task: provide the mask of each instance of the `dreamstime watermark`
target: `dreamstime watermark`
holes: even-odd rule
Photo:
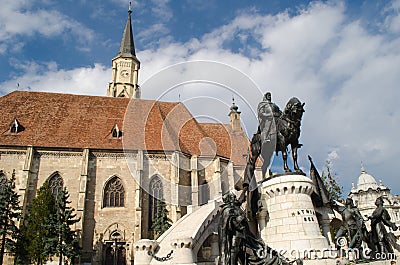
[[[221,194],[221,190],[232,190],[239,179],[233,175],[226,158],[246,161],[248,152],[248,146],[237,140],[241,137],[234,137],[227,116],[232,105],[232,96],[242,112],[242,121],[246,119],[246,124],[251,124],[251,128],[246,128],[245,123],[240,123],[245,134],[250,135],[256,132],[258,123],[257,112],[257,106],[263,97],[263,93],[251,78],[237,69],[229,65],[210,61],[190,61],[173,65],[162,70],[152,76],[141,85],[142,93],[148,92],[156,100],[131,100],[125,113],[123,129],[123,147],[130,171],[143,190],[160,200],[163,200],[171,204],[185,206],[194,204],[193,190],[195,185],[199,195],[206,190],[210,199],[214,199]],[[198,183],[192,183],[197,177]],[[208,171],[212,171],[211,178]]]
[[[309,248],[310,249],[288,249],[278,249],[267,252],[264,248],[260,248],[255,252],[259,259],[272,258],[277,254],[286,258],[290,260],[301,259],[305,259],[309,260],[316,259],[331,259],[344,258],[350,260],[357,260],[361,259],[368,260],[396,260],[397,256],[393,253],[373,253],[368,247],[362,246],[358,249],[359,248],[347,248],[347,240],[344,236],[337,239],[339,249],[331,248],[323,248],[318,250]]]

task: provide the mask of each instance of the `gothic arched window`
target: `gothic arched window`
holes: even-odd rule
[[[158,206],[163,197],[163,190],[162,183],[159,177],[158,176],[154,176],[150,182],[149,189],[150,192],[149,197],[149,227],[150,229],[153,223],[153,220],[155,220],[157,213],[159,207]]]
[[[59,173],[57,172],[50,177],[48,181],[49,183],[50,188],[54,197],[57,198],[59,193],[60,193],[63,187],[63,180]]]
[[[104,196],[103,207],[123,207],[124,205],[124,196],[125,198],[124,192],[124,188],[120,178],[116,177],[111,178],[108,182],[105,187],[104,192]]]

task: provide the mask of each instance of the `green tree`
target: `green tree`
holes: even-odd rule
[[[333,168],[331,161],[327,160],[325,164],[325,170],[323,170],[321,178],[323,180],[331,199],[336,200],[340,200],[342,199],[343,191],[343,187],[338,184],[336,173],[334,173]]]
[[[21,216],[21,208],[19,204],[19,196],[15,190],[15,170],[14,170],[10,179],[3,179],[0,184],[0,245],[1,243],[0,252],[0,265],[2,265],[6,249],[11,253],[15,253],[16,247],[16,241],[19,236],[18,221]]]
[[[17,244],[15,254],[15,259],[14,264],[17,265],[22,265],[31,264],[28,251],[29,241],[27,236],[26,235],[26,225],[21,225],[20,228],[20,234],[17,240]],[[21,224],[25,221],[21,220]]]
[[[343,192],[343,187],[338,184],[336,173],[334,173],[333,168],[331,161],[327,160],[325,164],[325,170],[323,170],[321,178],[323,180],[331,199],[333,200],[337,200],[338,201],[344,199],[342,198]],[[338,227],[336,227],[330,226],[331,240],[333,241],[338,229]],[[326,174],[325,172],[326,169]]]
[[[156,239],[171,227],[171,225],[172,221],[168,218],[168,210],[166,209],[166,205],[164,201],[160,201],[157,205],[157,209],[155,217],[151,229],[152,229],[154,234],[154,238]]]
[[[61,265],[64,257],[67,257],[71,262],[72,265],[80,253],[80,249],[78,239],[76,232],[71,230],[71,226],[81,220],[76,218],[75,209],[68,206],[71,203],[68,200],[69,194],[66,188],[63,188],[58,194],[56,202],[56,213],[49,218],[49,223],[45,226],[49,231],[50,235],[45,241],[44,253],[48,255],[55,255],[59,257],[59,264]]]
[[[30,260],[31,260],[37,264],[40,265],[44,263],[48,260],[49,256],[44,252],[45,244],[45,240],[51,236],[50,230],[46,228],[47,225],[52,216],[56,215],[56,202],[51,190],[48,182],[45,182],[42,187],[38,190],[36,198],[34,198],[29,209],[29,213],[26,219],[26,227],[24,235],[28,244],[26,247]]]

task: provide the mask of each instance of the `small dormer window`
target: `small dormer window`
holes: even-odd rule
[[[117,124],[115,124],[112,130],[111,135],[112,138],[120,138],[122,135],[122,131],[120,131]]]
[[[12,122],[10,124],[10,133],[16,134],[23,131],[25,129],[15,117]]]

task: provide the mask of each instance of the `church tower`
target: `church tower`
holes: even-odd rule
[[[241,112],[239,111],[238,110],[238,105],[237,107],[234,101],[234,98],[232,98],[232,105],[230,108],[231,112],[227,115],[230,117],[230,123],[232,127],[232,131],[240,131],[242,130],[241,125],[241,121],[240,116]]]
[[[112,97],[118,97],[139,98],[141,97],[140,88],[138,84],[138,74],[140,67],[140,61],[137,59],[135,51],[132,27],[131,19],[131,15],[132,11],[130,6],[128,13],[128,17],[126,23],[118,53],[116,57],[112,59],[112,80],[109,84],[107,92],[107,96]]]

